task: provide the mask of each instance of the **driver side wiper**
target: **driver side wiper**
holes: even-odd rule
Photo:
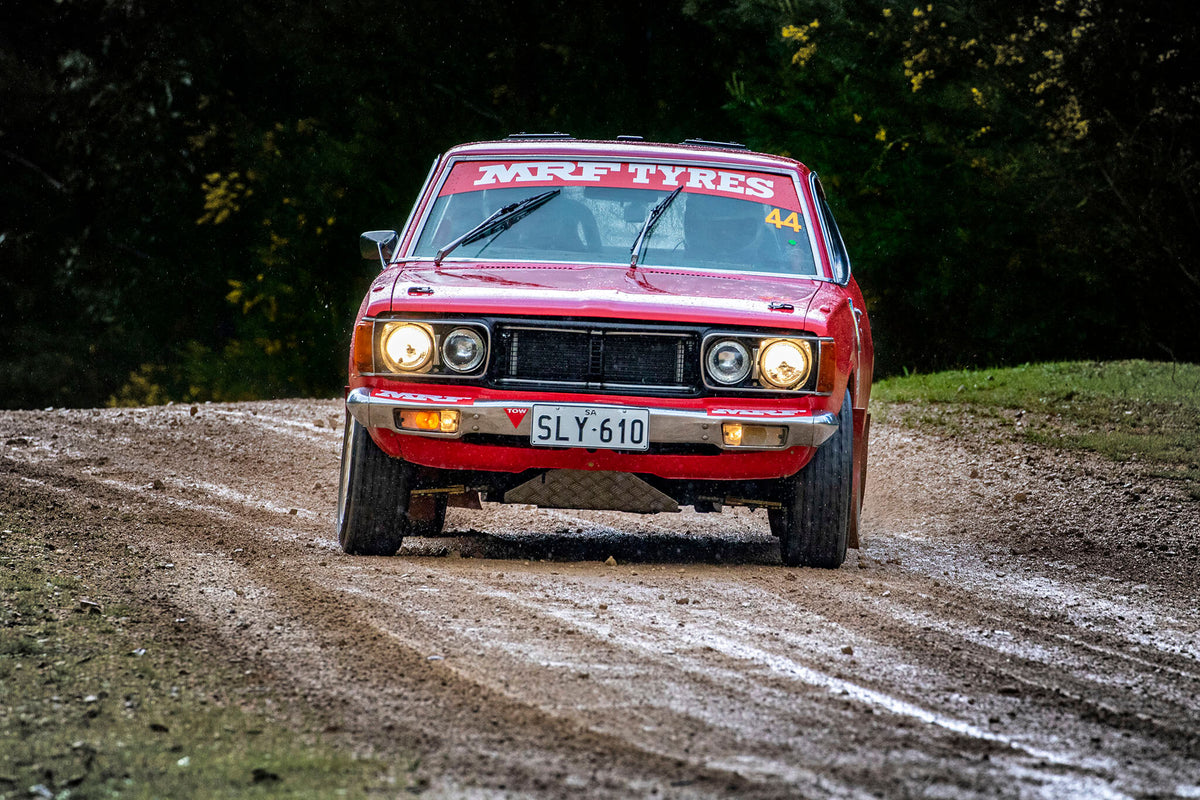
[[[506,230],[521,219],[560,193],[562,189],[554,189],[499,208],[480,223],[442,247],[435,254],[434,265],[439,266],[444,257],[461,245],[476,241],[494,232]]]
[[[635,269],[646,239],[667,209],[684,187],[681,185],[675,189],[651,209],[635,241],[631,247],[631,253],[630,270]]]

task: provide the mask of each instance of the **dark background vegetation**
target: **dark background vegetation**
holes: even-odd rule
[[[343,381],[347,332],[372,268],[356,256],[360,230],[400,226],[435,155],[456,142],[556,129],[591,138],[636,132],[654,140],[731,139],[799,158],[823,174],[872,310],[882,373],[1046,359],[1132,356],[1200,361],[1196,135],[1200,89],[1193,63],[1199,25],[1194,4],[1180,0],[952,0],[919,5],[841,0],[666,0],[654,3],[301,1],[0,0],[0,406],[15,407],[337,394]]]

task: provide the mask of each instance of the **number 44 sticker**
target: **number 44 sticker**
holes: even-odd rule
[[[798,216],[798,212],[793,211],[785,218],[781,217],[781,212],[784,209],[774,208],[769,213],[764,220],[768,224],[772,224],[778,229],[782,229],[782,227],[788,227],[797,232],[801,231],[801,227]]]

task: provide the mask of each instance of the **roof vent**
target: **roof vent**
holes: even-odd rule
[[[680,144],[708,147],[712,147],[730,149],[748,149],[747,145],[737,142],[728,142],[716,141],[694,138],[688,138]]]
[[[570,134],[561,132],[543,133],[539,133],[520,132],[511,134],[506,139],[513,140],[572,140],[575,138]]]

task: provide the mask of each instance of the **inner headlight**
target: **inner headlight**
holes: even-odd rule
[[[442,361],[450,369],[457,372],[469,372],[479,367],[485,356],[485,347],[482,337],[474,330],[467,328],[457,328],[443,337],[441,348]]]
[[[763,381],[777,388],[789,389],[804,383],[810,373],[812,361],[811,348],[807,342],[792,340],[778,340],[768,344],[761,349],[759,356],[759,373]]]
[[[386,327],[380,339],[380,347],[384,362],[390,371],[399,371],[410,372],[420,370],[430,363],[433,352],[433,339],[431,333],[424,327],[413,324],[399,324]]]
[[[741,382],[749,374],[751,367],[751,359],[747,348],[739,342],[734,340],[722,340],[714,344],[709,348],[706,360],[708,374],[715,381],[724,385],[732,385]]]

